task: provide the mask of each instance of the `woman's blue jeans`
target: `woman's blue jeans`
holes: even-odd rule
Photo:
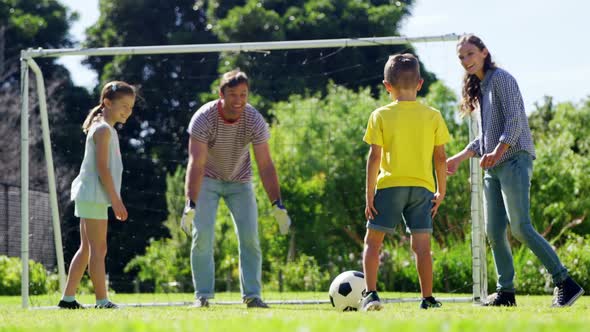
[[[503,291],[514,292],[514,279],[515,273],[513,259],[510,246],[507,237],[507,229],[509,224],[513,236],[532,250],[552,276],[554,283],[558,283],[567,278],[568,272],[559,259],[551,245],[532,227],[529,211],[530,207],[530,185],[533,168],[531,155],[525,152],[519,152],[511,158],[497,166],[485,171],[484,178],[484,212],[486,224],[486,232],[492,251],[497,273],[497,291]]]

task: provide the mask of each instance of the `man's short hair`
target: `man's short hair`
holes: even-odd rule
[[[223,94],[225,88],[228,87],[232,88],[240,84],[244,83],[249,86],[248,79],[247,75],[238,68],[231,71],[227,72],[222,76],[219,88]]]
[[[421,78],[419,61],[415,55],[407,53],[390,56],[384,68],[384,78],[386,82],[390,83],[393,87],[401,89],[412,89],[416,87]]]

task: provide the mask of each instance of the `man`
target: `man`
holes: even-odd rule
[[[258,218],[257,205],[251,182],[252,173],[249,149],[252,144],[262,183],[273,205],[273,212],[278,221],[281,234],[287,234],[290,220],[282,203],[278,178],[270,153],[268,142],[269,136],[268,127],[261,114],[248,103],[249,84],[247,75],[237,69],[223,74],[220,84],[219,91],[220,99],[205,104],[193,115],[188,130],[190,135],[189,146],[189,157],[185,187],[188,204],[196,208],[193,222],[191,256],[191,265],[196,299],[194,307],[208,307],[210,299],[214,297],[214,260],[213,255],[215,218],[220,197],[224,199],[231,213],[238,235],[240,267],[240,281],[242,297],[248,308],[269,308],[261,299],[261,253],[258,232]]]

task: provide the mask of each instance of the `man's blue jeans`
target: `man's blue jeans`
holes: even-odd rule
[[[567,278],[568,272],[561,262],[553,249],[549,244],[532,226],[529,212],[530,206],[530,185],[533,167],[531,155],[525,152],[521,152],[497,166],[485,171],[484,178],[484,210],[487,236],[491,247],[495,263],[497,275],[497,291],[503,291],[514,292],[514,268],[513,259],[507,236],[507,228],[510,224],[512,236],[532,250],[552,276],[554,283],[558,283]]]
[[[213,251],[215,240],[214,242],[215,221],[220,198],[224,199],[229,209],[237,231],[239,245],[240,287],[243,298],[261,297],[261,263],[262,259],[258,231],[258,211],[252,184],[248,183],[229,182],[204,177],[196,205],[195,216],[193,221],[191,255],[191,265],[196,298],[214,298],[215,268]]]

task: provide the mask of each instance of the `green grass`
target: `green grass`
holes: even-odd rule
[[[19,297],[0,297],[0,331],[47,331],[51,332],[98,331],[114,332],[141,331],[246,331],[260,332],[271,331],[412,331],[426,332],[431,331],[516,331],[520,332],[537,331],[565,332],[578,331],[587,331],[590,324],[590,296],[583,297],[571,308],[549,308],[551,296],[517,296],[518,308],[491,308],[476,306],[466,303],[444,303],[443,307],[435,310],[418,310],[418,303],[388,303],[381,312],[337,312],[329,304],[311,305],[275,305],[269,310],[247,310],[244,305],[219,305],[204,309],[195,309],[184,306],[168,307],[125,308],[121,310],[98,310],[92,309],[72,311],[64,310],[21,310]],[[111,298],[118,303],[170,302],[191,301],[191,294],[115,294]],[[265,293],[264,298],[270,300],[307,299],[326,299],[326,294],[316,293]],[[59,295],[32,298],[32,303],[42,306],[56,305]],[[381,298],[414,298],[417,294],[383,293]],[[225,301],[239,301],[239,295],[222,293],[214,300]],[[78,299],[87,304],[93,303],[93,296],[82,296]]]

